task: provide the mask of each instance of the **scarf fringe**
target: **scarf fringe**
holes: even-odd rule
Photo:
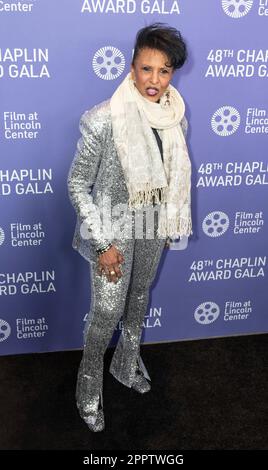
[[[169,219],[168,221],[164,220],[160,220],[158,227],[157,234],[160,237],[168,237],[174,239],[184,236],[188,237],[193,234],[192,227],[192,220],[190,215],[188,218],[185,218],[179,217],[179,219]]]
[[[151,188],[151,184],[147,183],[146,182],[145,189],[139,191],[132,195],[129,199],[129,208],[132,209],[138,209],[144,206],[144,205],[148,205],[153,203],[158,204],[162,204],[166,202],[167,196],[167,189],[166,187],[156,188]]]

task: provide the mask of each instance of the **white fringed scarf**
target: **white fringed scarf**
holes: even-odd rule
[[[191,165],[185,140],[180,124],[185,112],[185,107],[183,99],[180,94],[171,84],[168,88],[170,105],[166,105],[166,93],[162,96],[159,103],[152,102],[141,95],[129,73],[113,94],[110,101],[114,142],[122,165],[129,194],[128,204],[130,209],[140,208],[153,203],[161,203],[157,236],[175,238],[192,235],[191,204]],[[151,128],[157,128],[162,139],[163,151],[163,163],[155,137]]]

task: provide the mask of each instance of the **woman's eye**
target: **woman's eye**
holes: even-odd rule
[[[143,70],[147,72],[151,71],[150,67],[148,66],[143,66],[142,69]],[[170,72],[166,69],[164,69],[159,73],[163,74],[167,74]]]

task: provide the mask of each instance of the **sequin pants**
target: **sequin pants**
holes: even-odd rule
[[[90,261],[91,295],[91,306],[89,316],[84,333],[85,337],[83,355],[78,374],[78,384],[82,376],[87,376],[87,388],[77,387],[76,397],[78,405],[94,410],[98,403],[99,395],[102,400],[103,374],[103,362],[104,354],[109,344],[119,320],[122,315],[122,330],[110,364],[110,371],[116,379],[128,387],[132,387],[137,367],[137,363],[146,378],[151,379],[140,356],[140,342],[144,318],[146,313],[149,299],[149,289],[155,277],[166,239],[157,238],[153,239],[142,239],[116,240],[115,246],[120,250],[124,257],[125,262],[121,266],[122,276],[116,284],[108,281],[106,276],[100,276],[97,272],[97,263]]]

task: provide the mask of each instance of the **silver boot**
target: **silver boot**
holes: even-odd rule
[[[85,374],[78,377],[76,392],[76,401],[80,416],[86,423],[91,431],[96,432],[102,431],[105,427],[102,392],[92,397],[92,388],[90,387],[90,383],[91,377]]]

